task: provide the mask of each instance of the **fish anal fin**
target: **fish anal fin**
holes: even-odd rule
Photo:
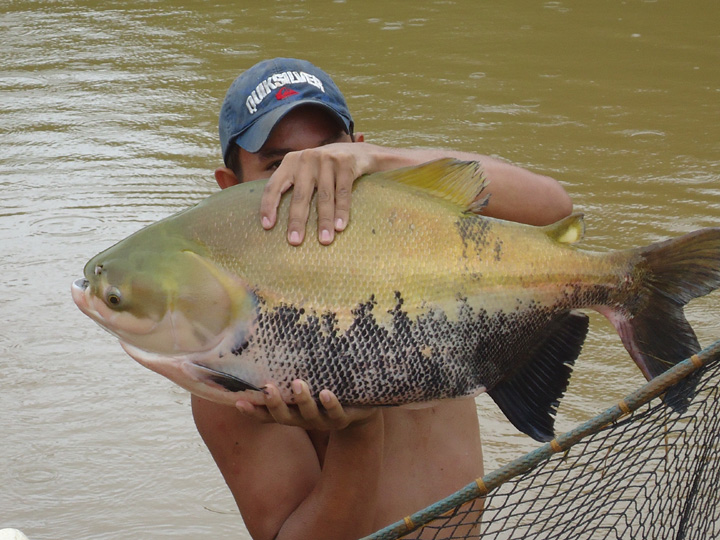
[[[488,393],[515,427],[538,441],[547,442],[554,437],[554,419],[559,403],[568,385],[573,365],[581,350],[588,330],[589,322],[587,315],[576,311],[569,311],[553,319],[545,328],[546,339],[527,352],[526,357],[517,359],[520,367],[507,378],[491,389]]]
[[[487,203],[487,197],[479,197],[487,183],[480,163],[475,161],[461,161],[449,158],[438,159],[419,166],[402,168],[375,174],[381,175],[387,179],[410,186],[457,205],[460,210],[479,213]]]

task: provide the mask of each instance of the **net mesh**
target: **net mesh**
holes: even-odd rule
[[[720,377],[720,346],[718,342],[651,381],[610,409],[538,449],[479,479],[451,496],[364,539],[379,540],[403,538],[440,539],[478,538],[489,539],[584,539],[597,538],[620,539],[642,538],[707,539],[720,535],[720,401],[717,394]],[[674,412],[658,398],[668,387],[691,375],[699,381],[690,397],[690,406],[683,412]]]

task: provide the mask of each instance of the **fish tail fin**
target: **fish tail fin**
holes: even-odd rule
[[[589,322],[588,316],[576,310],[562,313],[549,322],[541,331],[546,338],[527,351],[523,358],[517,358],[518,369],[508,377],[487,392],[505,415],[518,430],[541,442],[550,441],[554,436],[554,419],[559,403],[568,385],[573,365],[580,353],[588,330]]]
[[[620,308],[604,313],[615,326],[626,348],[645,376],[649,380],[699,351],[700,346],[694,331],[685,317],[683,308],[692,299],[705,295],[720,287],[720,228],[707,228],[670,240],[653,244],[633,251],[639,258],[633,278],[640,281],[637,293]],[[692,377],[679,383],[667,392],[664,399],[675,410],[684,411],[696,383]]]

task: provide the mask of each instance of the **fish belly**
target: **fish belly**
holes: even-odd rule
[[[412,317],[407,311],[401,293],[396,293],[394,306],[387,310],[371,299],[352,310],[353,321],[348,325],[341,325],[333,312],[313,313],[295,306],[261,307],[254,334],[232,353],[206,365],[260,387],[272,381],[289,396],[291,382],[298,378],[306,380],[315,396],[323,389],[331,389],[345,405],[397,405],[476,395],[495,386],[522,366],[556,331],[555,321],[569,312],[578,298],[569,298],[563,290],[550,302],[541,303],[538,298],[549,295],[547,290],[538,295],[523,289],[500,309],[501,299],[488,300],[495,293],[478,297],[453,299],[453,309],[449,310],[436,306]]]

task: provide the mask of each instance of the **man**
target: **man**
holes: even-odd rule
[[[193,414],[199,431],[230,488],[253,539],[355,539],[375,531],[450,494],[483,474],[479,427],[473,399],[450,400],[422,408],[344,409],[330,391],[323,388],[317,405],[304,381],[293,381],[293,404],[284,403],[275,385],[267,385],[264,396],[239,400],[235,409],[192,397]],[[489,180],[487,215],[539,225],[551,223],[571,213],[570,198],[556,181],[486,156],[442,150],[405,150],[366,144],[362,133],[357,135],[343,96],[328,75],[308,62],[290,59],[276,59],[258,64],[239,76],[229,89],[221,110],[219,128],[225,166],[216,169],[215,176],[220,188],[269,177],[258,216],[264,228],[276,226],[276,211],[282,194],[293,187],[287,228],[288,241],[295,246],[305,241],[305,227],[313,193],[317,191],[318,241],[328,245],[349,224],[352,183],[363,174],[423,163],[441,157],[480,161]]]

